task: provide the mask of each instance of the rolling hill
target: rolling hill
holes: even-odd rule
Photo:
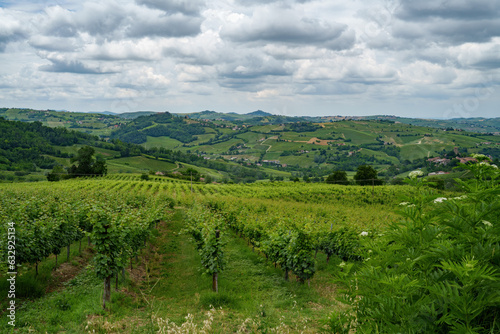
[[[48,110],[14,109],[0,108],[0,116],[25,122],[39,121],[52,127],[62,127],[98,135],[111,143],[98,145],[108,145],[105,158],[110,160],[145,155],[166,160],[169,164],[162,167],[151,164],[151,170],[171,170],[177,161],[213,170],[213,175],[223,172],[225,177],[233,177],[237,180],[245,179],[245,172],[252,176],[248,180],[261,178],[270,171],[276,175],[283,172],[301,176],[305,175],[321,177],[335,170],[355,171],[361,164],[370,164],[386,177],[402,175],[415,168],[424,168],[429,171],[450,170],[458,161],[454,159],[476,153],[486,154],[497,160],[500,156],[499,136],[496,130],[499,119],[421,120],[391,116],[344,117],[340,116],[322,117],[289,117],[269,114],[260,110],[246,114],[229,113],[225,114],[210,111],[188,114],[141,112],[118,115],[106,115],[90,113],[77,113]],[[146,172],[144,160],[133,159],[112,162],[110,172]],[[449,165],[434,164],[426,160],[432,157],[441,157],[453,162]],[[129,146],[125,149],[114,144],[117,140]],[[64,158],[52,156],[58,162],[65,165]],[[476,132],[462,130],[461,127],[474,128]],[[417,126],[409,123],[417,123],[427,126]]]
[[[200,133],[186,133],[187,140],[181,141],[179,135],[160,135],[143,137],[141,144],[147,148],[156,147],[179,150],[186,153],[194,153],[207,160],[223,158],[244,165],[253,165],[316,175],[324,175],[334,169],[353,171],[361,164],[371,164],[386,175],[397,175],[413,168],[444,169],[448,170],[453,166],[431,166],[426,159],[433,157],[453,158],[466,156],[472,153],[483,153],[499,159],[499,136],[486,133],[478,133],[409,125],[401,122],[384,119],[345,120],[322,123],[301,122],[259,125],[254,125],[248,122],[241,125],[214,122],[189,118],[174,118],[187,132],[191,126],[197,128]],[[145,127],[139,130],[137,121],[127,125],[135,129],[135,133],[149,133],[159,125],[150,118],[146,117],[139,120]],[[126,137],[118,137],[126,141]]]

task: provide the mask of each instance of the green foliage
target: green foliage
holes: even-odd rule
[[[74,177],[88,176],[103,175],[107,175],[106,161],[98,159],[97,160],[93,157],[95,153],[95,149],[89,146],[84,146],[78,150],[77,156],[71,159],[72,164],[77,161],[78,165],[72,165],[69,169],[69,174]]]
[[[60,165],[55,165],[51,172],[47,174],[47,180],[50,181],[58,181],[62,179],[67,175],[64,170],[64,168]]]
[[[208,308],[212,307],[217,308],[222,308],[235,307],[237,304],[236,300],[230,295],[226,293],[220,293],[208,292],[200,297],[200,303],[203,307]]]
[[[359,166],[355,175],[354,178],[359,185],[379,185],[383,183],[383,181],[377,178],[377,172],[372,166],[368,165],[362,165],[360,166]]]
[[[335,171],[327,177],[325,182],[331,184],[337,184],[348,185],[349,183],[347,176],[347,173],[344,171]]]
[[[188,211],[188,225],[186,231],[191,234],[197,246],[198,251],[200,255],[202,265],[205,269],[205,273],[210,275],[221,272],[224,268],[225,264],[224,253],[224,247],[225,243],[221,234],[223,227],[223,221],[218,214],[210,212],[209,210],[199,205],[194,205],[190,211]]]
[[[354,261],[358,261],[362,259],[362,251],[361,246],[358,235],[351,229],[346,228],[348,227],[344,227],[336,231],[326,232],[321,239],[320,248],[327,256],[327,261],[329,260],[330,256],[334,254],[346,261],[350,260]]]
[[[315,265],[314,256],[312,255],[313,245],[312,241],[309,235],[299,230],[294,233],[288,246],[287,253],[288,266],[299,279],[302,283],[306,280],[313,277],[315,270]]]
[[[375,239],[370,245],[372,252],[371,257],[357,271],[350,268],[341,274],[347,287],[345,300],[352,305],[357,317],[357,330],[361,332],[448,333],[495,333],[500,331],[500,222],[498,213],[500,209],[499,171],[488,163],[463,166],[475,175],[475,179],[468,182],[458,180],[466,191],[467,195],[450,198],[438,197],[431,191],[421,187],[421,180],[414,179],[409,181],[421,189],[420,194],[404,203],[402,213],[405,218],[401,223],[393,224],[379,239]]]

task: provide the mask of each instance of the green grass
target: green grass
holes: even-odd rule
[[[197,166],[189,164],[182,162],[178,163],[183,166],[178,170],[181,171],[181,172],[189,168],[192,168],[199,171],[201,174],[208,175],[216,179],[220,179],[229,175],[225,172],[222,172],[215,170],[207,168]]]
[[[146,143],[142,144],[145,148],[160,147],[166,148],[169,149],[173,149],[181,147],[183,143],[175,139],[174,139],[167,137],[155,137],[147,136],[147,139]]]
[[[345,136],[346,139],[351,139],[352,143],[353,144],[357,144],[357,145],[370,143],[375,142],[376,135],[372,132],[365,131],[361,131],[357,129],[352,129],[346,128],[342,130],[342,132]]]
[[[107,160],[108,173],[137,172],[148,172],[149,170],[158,171],[164,171],[171,170],[177,167],[177,165],[173,163],[165,161],[160,160],[152,159],[142,156],[137,156],[135,157],[130,157]]]
[[[238,143],[242,143],[242,139],[234,138],[224,142],[211,145],[207,145],[197,146],[189,148],[192,152],[193,151],[197,149],[204,152],[211,153],[219,153],[228,151],[230,147]]]
[[[401,155],[402,159],[411,161],[415,159],[418,159],[430,156],[439,156],[439,152],[445,149],[452,149],[454,148],[449,146],[436,144],[437,145],[431,144],[415,144],[413,145],[406,145],[401,148]]]
[[[315,165],[314,160],[314,155],[313,153],[309,153],[307,154],[303,154],[299,156],[281,156],[279,160],[282,164],[284,163],[290,165],[294,165],[292,166],[298,165],[305,168]],[[306,156],[309,155],[309,157]]]
[[[391,161],[393,164],[397,164],[400,162],[399,161],[396,157],[387,155],[385,152],[372,150],[364,148],[362,150],[361,148],[360,154],[369,156],[373,156],[379,159],[383,159]]]
[[[97,147],[93,147],[96,153],[101,155],[105,158],[109,158],[118,157],[120,156],[120,153],[116,151],[101,148]],[[77,144],[70,146],[55,146],[53,147],[61,151],[62,153],[77,154],[78,150],[84,146],[86,145]]]

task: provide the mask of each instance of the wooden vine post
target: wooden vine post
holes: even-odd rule
[[[213,274],[213,285],[212,287],[214,292],[218,293],[218,271],[215,271]],[[216,229],[215,232],[216,243],[217,245],[220,237],[220,230]]]
[[[108,273],[104,279],[104,285],[103,304],[103,309],[107,308],[106,307],[106,302],[110,302],[111,298],[111,275]],[[108,231],[109,225],[105,225],[103,226],[104,230],[104,235],[108,235]]]

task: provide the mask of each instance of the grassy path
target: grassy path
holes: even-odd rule
[[[177,326],[195,326],[199,329],[208,325],[204,321],[211,323],[209,333],[231,333],[240,330],[245,333],[319,333],[331,312],[339,308],[333,298],[335,292],[331,282],[331,270],[336,267],[334,258],[327,269],[324,258],[318,257],[318,272],[310,285],[297,283],[293,277],[289,282],[285,281],[281,270],[266,262],[265,258],[248,247],[245,241],[226,231],[226,267],[219,277],[219,294],[211,292],[211,277],[202,274],[200,259],[195,246],[187,234],[180,233],[184,225],[183,210],[177,210],[170,221],[161,223],[147,247],[143,251],[133,269],[127,268],[126,280],[119,279],[120,283],[116,290],[114,278],[110,308],[104,311],[101,307],[102,282],[96,278],[92,266],[80,267],[81,272],[63,284],[57,284],[57,289],[49,289],[47,295],[29,300],[19,301],[15,333],[102,333],[158,333],[158,322],[171,329]],[[14,333],[2,320],[0,324],[0,333]],[[48,259],[44,267],[52,263],[53,259]],[[218,310],[206,315],[214,307]],[[172,322],[166,326],[167,319]]]
[[[311,332],[318,332],[323,320],[327,319],[337,303],[333,299],[332,289],[325,292],[324,285],[329,283],[331,276],[325,271],[318,273],[317,277],[311,282],[311,286],[300,284],[293,278],[288,282],[284,280],[282,271],[269,264],[262,255],[252,251],[245,241],[238,238],[229,231],[226,235],[226,268],[219,276],[219,295],[211,291],[211,276],[201,274],[200,260],[194,244],[186,234],[179,234],[183,226],[182,212],[178,211],[171,222],[166,225],[161,237],[157,239],[158,252],[162,258],[159,264],[160,279],[152,291],[154,313],[163,319],[167,318],[180,325],[188,314],[194,315],[195,320],[201,321],[211,305],[224,310],[225,316],[219,319],[219,327],[230,332],[236,331],[246,319],[251,319],[250,323],[258,323],[262,329],[276,328],[283,324],[291,330],[301,328],[306,324]]]

